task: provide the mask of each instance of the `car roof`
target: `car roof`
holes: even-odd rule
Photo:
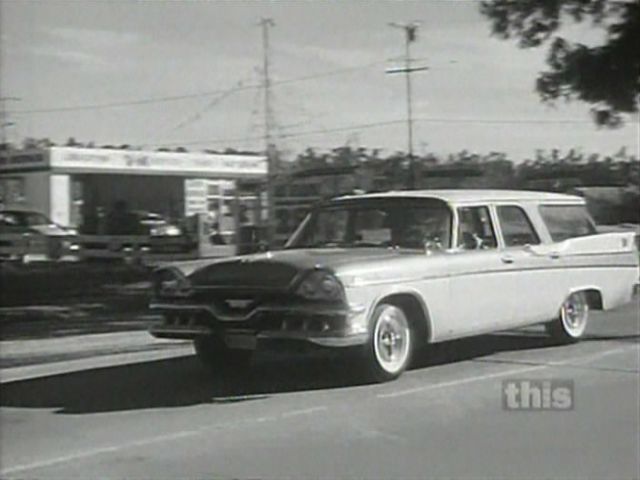
[[[438,199],[450,203],[502,202],[521,202],[560,203],[584,204],[585,200],[579,196],[548,192],[517,190],[462,189],[431,189],[429,190],[415,190],[393,191],[354,195],[348,195],[335,198],[332,200],[345,200],[367,198],[425,198]]]

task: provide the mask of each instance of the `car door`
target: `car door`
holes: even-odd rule
[[[450,255],[449,267],[450,275],[450,309],[448,317],[449,336],[454,337],[474,334],[493,330],[496,326],[505,324],[510,319],[512,306],[509,299],[513,293],[510,281],[512,266],[503,261],[503,253],[499,248],[495,222],[488,205],[459,206],[456,211],[458,221],[454,247]]]
[[[505,323],[499,326],[506,328],[521,326],[551,319],[556,309],[554,301],[560,257],[553,252],[552,245],[544,245],[524,205],[504,204],[495,206],[501,246],[501,260],[509,272],[504,275],[504,289],[510,293],[506,301],[510,309],[510,314]]]

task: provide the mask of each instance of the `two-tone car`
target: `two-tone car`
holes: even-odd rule
[[[396,378],[408,367],[414,350],[447,340],[544,323],[549,334],[563,342],[577,341],[585,334],[590,310],[610,309],[630,301],[639,276],[638,256],[633,233],[598,233],[581,197],[529,191],[485,190],[423,190],[343,196],[317,205],[299,226],[282,250],[216,260],[205,259],[163,266],[154,273],[154,298],[150,307],[164,318],[150,330],[156,337],[193,339],[197,355],[214,369],[248,364],[255,349],[265,342],[276,341],[284,348],[299,342],[354,353],[370,378],[379,382]]]

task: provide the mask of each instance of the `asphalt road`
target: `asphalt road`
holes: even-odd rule
[[[191,356],[85,371],[3,384],[0,399],[0,465],[2,478],[512,478],[562,478],[627,479],[640,477],[640,321],[637,301],[616,311],[593,315],[587,340],[572,346],[555,346],[537,330],[497,334],[448,343],[418,357],[416,366],[397,381],[380,385],[359,384],[341,360],[317,357],[259,355],[254,368],[248,376],[228,381],[205,373]],[[504,381],[523,387],[573,388],[553,410],[507,410],[504,406]],[[529,405],[556,398],[555,392],[529,395]]]

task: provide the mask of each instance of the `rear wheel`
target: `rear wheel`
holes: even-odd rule
[[[228,348],[222,339],[215,337],[203,337],[194,340],[195,351],[198,358],[203,365],[215,372],[226,372],[244,370],[249,368],[253,352],[252,350],[232,349]]]
[[[545,325],[547,332],[555,339],[564,343],[570,343],[578,341],[584,334],[588,323],[589,311],[589,306],[585,292],[573,292],[565,301],[562,305],[557,319]]]
[[[380,382],[390,381],[400,376],[410,364],[413,347],[413,336],[407,317],[402,309],[390,304],[380,304],[374,311],[371,325],[372,329],[369,342],[364,346],[364,351],[361,359],[365,373],[368,379]]]

